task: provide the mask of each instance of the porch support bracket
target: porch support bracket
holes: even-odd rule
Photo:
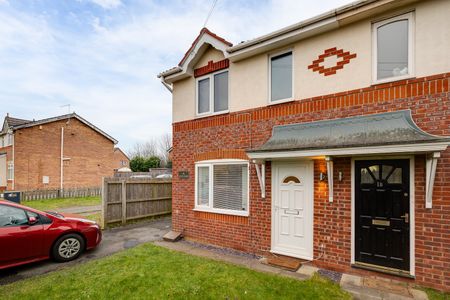
[[[253,160],[255,167],[261,191],[261,198],[265,199],[266,198],[265,191],[266,187],[265,182],[265,161],[263,160]]]
[[[440,158],[440,152],[434,152],[429,154],[428,154],[426,158],[426,184],[425,207],[428,208],[432,208],[432,200],[434,184],[435,180],[438,158]]]
[[[333,159],[331,156],[327,156],[325,157],[327,168],[327,172],[328,186],[329,194],[328,192],[329,198],[329,202],[332,203],[333,201],[333,166]]]

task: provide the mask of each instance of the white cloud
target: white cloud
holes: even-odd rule
[[[26,13],[22,11],[0,11],[0,104],[0,117],[8,111],[20,118],[43,118],[67,112],[61,105],[70,103],[72,109],[119,140],[126,151],[138,140],[143,141],[171,131],[171,96],[156,78],[156,74],[177,64],[200,30],[209,9],[202,0],[184,1],[180,0],[156,2],[145,0],[138,2],[142,7],[129,7],[117,0],[90,0],[102,3],[104,8],[113,8],[114,3],[119,8],[99,14],[71,11],[67,15],[73,22],[73,27],[56,22],[43,13]],[[308,1],[284,0],[272,0],[264,4],[257,1],[252,3],[224,0],[219,2],[208,26],[212,31],[235,43],[267,33],[348,2],[348,0]],[[73,29],[84,24],[79,33]]]
[[[120,0],[89,0],[92,2],[106,9],[111,9],[116,8],[122,4]]]

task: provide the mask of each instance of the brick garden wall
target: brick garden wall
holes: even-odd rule
[[[64,188],[87,187],[101,186],[102,176],[113,176],[113,170],[118,166],[114,156],[113,142],[76,119],[72,118],[68,124],[66,120],[59,121],[22,129],[15,132],[15,190],[50,189],[60,187],[60,171],[61,127],[64,127],[64,157],[71,159],[64,162]],[[42,176],[49,176],[49,184],[42,184]]]
[[[250,217],[240,217],[193,211],[194,205],[194,161],[206,159],[233,158],[245,158],[245,149],[255,148],[262,144],[270,137],[273,126],[386,112],[411,108],[413,117],[418,126],[429,133],[450,136],[450,112],[449,73],[434,76],[373,86],[361,89],[245,111],[173,124],[173,228],[183,232],[187,237],[209,243],[264,255],[270,250],[271,238],[271,183],[270,162],[266,166],[266,199],[262,199],[254,166],[250,167]],[[425,159],[422,154],[415,157],[415,179],[416,283],[444,290],[450,290],[450,150],[446,150],[439,159],[433,198],[433,209],[425,209]],[[334,179],[335,201],[328,203],[327,184],[318,181],[318,173],[326,168],[324,160],[315,160],[314,219],[314,258],[321,254],[320,245],[324,243],[324,255],[314,264],[341,271],[367,273],[350,268],[351,244],[351,158],[340,158],[335,160],[335,177],[338,171],[343,171],[343,182]],[[179,171],[189,171],[189,179],[180,179],[177,175]]]

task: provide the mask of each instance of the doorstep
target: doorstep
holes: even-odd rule
[[[271,273],[294,278],[298,280],[307,280],[317,272],[321,275],[326,277],[338,283],[343,289],[352,294],[355,299],[362,299],[379,300],[383,299],[402,300],[424,300],[428,298],[425,292],[415,289],[409,284],[389,279],[369,277],[363,277],[355,275],[343,274],[315,267],[305,262],[296,272],[277,267],[267,264],[267,259],[254,255],[236,250],[183,240],[176,242],[155,241],[154,244],[173,250],[193,255],[222,261],[246,267],[257,271]]]

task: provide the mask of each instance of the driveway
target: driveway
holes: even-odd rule
[[[100,212],[102,207],[100,206],[102,205],[97,205],[93,206],[82,206],[70,207],[58,209],[55,210],[62,213],[83,214],[90,214],[98,212]]]
[[[0,270],[0,285],[6,284],[27,278],[44,274],[56,270],[99,258],[107,256],[143,243],[159,240],[171,229],[171,217],[164,217],[152,221],[139,223],[122,227],[119,227],[103,231],[103,240],[97,248],[86,252],[76,260],[68,263],[57,263],[50,260],[8,269],[6,270]]]

